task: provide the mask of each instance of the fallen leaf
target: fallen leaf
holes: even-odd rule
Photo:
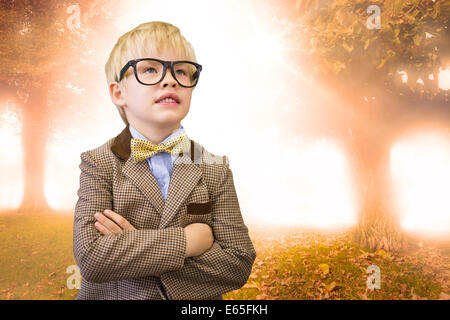
[[[327,264],[319,264],[319,269],[323,272],[325,273],[323,274],[328,274],[329,270],[329,265]]]
[[[255,297],[257,300],[262,300],[267,298],[267,295],[263,293],[264,294],[260,294]]]
[[[362,254],[357,257],[360,259],[367,259],[369,257],[369,253],[367,252],[363,252]]]
[[[387,254],[386,253],[383,249],[380,249],[376,251],[376,254],[382,257],[383,257]]]
[[[288,286],[291,282],[293,278],[292,275],[291,277],[285,278],[284,277],[281,281],[281,285]]]
[[[359,293],[359,295],[362,299],[363,300],[370,300],[367,296],[367,291],[363,293]]]
[[[334,282],[329,283],[331,284],[325,285],[325,289],[329,292],[330,292],[334,289],[335,289],[337,285],[336,286],[336,282],[332,281]]]

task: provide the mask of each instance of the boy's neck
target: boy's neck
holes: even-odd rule
[[[135,129],[140,133],[146,137],[151,143],[155,144],[159,144],[170,135],[180,127],[180,122],[176,123],[176,124],[163,127],[156,126],[152,125],[145,125],[141,126],[140,124],[136,123],[130,123],[134,129]]]

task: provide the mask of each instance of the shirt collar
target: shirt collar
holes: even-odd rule
[[[147,138],[138,131],[130,124],[129,125],[129,129],[131,134],[133,138],[139,138],[144,140],[149,141]],[[164,139],[161,143],[164,143],[168,141],[169,139],[182,133],[186,133],[184,128],[180,123],[180,127],[176,130],[170,135]]]

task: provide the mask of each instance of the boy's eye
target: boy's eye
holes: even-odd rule
[[[176,70],[177,74],[179,74],[185,76],[187,74],[185,70],[184,70],[178,69],[180,70]]]
[[[156,69],[152,68],[147,68],[145,71],[145,72],[150,73],[152,73],[148,71],[150,70],[156,72]]]

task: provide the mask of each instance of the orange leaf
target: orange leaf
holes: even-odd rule
[[[376,254],[382,257],[383,257],[387,254],[386,253],[383,249],[380,249],[376,251]]]
[[[255,297],[257,300],[262,300],[267,298],[267,295],[263,293],[264,294],[260,294]]]
[[[336,288],[336,282],[332,281],[334,282],[329,283],[331,284],[325,285],[325,289],[329,292],[330,292],[334,289]]]

